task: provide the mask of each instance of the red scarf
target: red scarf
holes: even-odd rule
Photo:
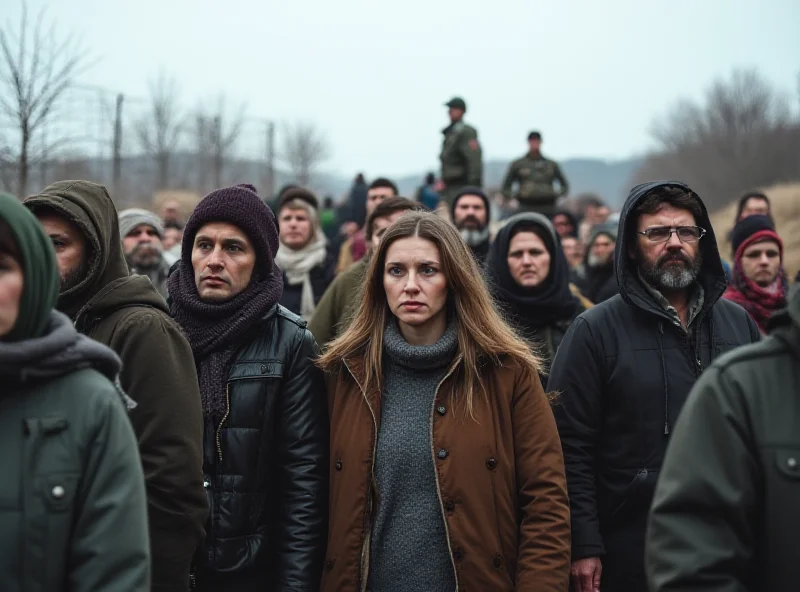
[[[741,244],[735,255],[735,264],[732,276],[732,283],[723,294],[723,298],[733,301],[743,307],[751,316],[758,326],[762,333],[766,333],[766,325],[769,318],[774,312],[785,307],[787,303],[786,296],[788,289],[788,282],[782,265],[783,247],[781,239],[773,231],[761,231],[754,234]],[[769,240],[776,242],[779,246],[781,257],[781,265],[778,276],[770,287],[763,288],[747,278],[742,269],[741,260],[745,249],[753,243]]]

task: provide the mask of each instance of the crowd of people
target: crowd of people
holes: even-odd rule
[[[309,591],[507,590],[564,591],[772,590],[792,587],[800,575],[792,543],[800,518],[793,505],[800,490],[800,444],[797,361],[800,356],[800,295],[790,296],[779,237],[764,193],[745,193],[729,236],[734,250],[726,264],[701,196],[679,181],[652,182],[632,188],[619,214],[595,200],[576,211],[556,207],[557,190],[533,185],[551,201],[523,195],[519,211],[499,221],[482,186],[428,179],[413,200],[401,196],[391,179],[358,177],[339,218],[309,189],[289,184],[268,204],[250,184],[223,187],[206,195],[185,219],[179,204],[167,201],[159,215],[146,209],[117,210],[106,188],[87,181],[60,181],[23,200],[0,196],[0,443],[10,463],[0,493],[0,523],[8,552],[1,558],[3,590]],[[511,165],[507,189],[525,186],[532,168],[545,168],[566,193],[568,183],[553,162],[535,157],[542,134],[530,134],[531,154]],[[454,120],[442,154],[479,150],[477,135]],[[442,167],[452,181],[459,167]]]

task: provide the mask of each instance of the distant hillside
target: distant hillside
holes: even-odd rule
[[[642,160],[603,161],[599,159],[581,158],[562,160],[560,164],[569,182],[571,195],[587,192],[597,193],[613,207],[619,207],[628,193],[631,178]],[[119,205],[148,202],[156,190],[157,168],[153,159],[146,156],[125,157],[122,162],[120,187],[114,196]],[[49,183],[63,178],[81,178],[112,186],[112,164],[109,159],[91,158],[85,160],[54,164],[47,166],[47,179],[38,177],[39,168],[31,170],[30,193],[36,192]],[[209,167],[200,167],[194,154],[179,153],[173,156],[170,165],[171,188],[209,188],[213,177]],[[264,192],[266,167],[263,161],[233,159],[225,163],[223,184],[251,182]],[[326,172],[316,175],[311,184],[312,189],[321,195],[331,195],[338,199],[347,194],[356,173],[344,175]],[[494,160],[484,163],[484,182],[487,187],[499,187],[510,162]],[[395,178],[402,195],[411,197],[424,178],[426,170],[418,173]],[[276,173],[275,190],[294,179],[288,172],[278,169]]]

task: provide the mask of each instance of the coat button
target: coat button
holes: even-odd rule
[[[60,485],[55,485],[52,489],[51,493],[53,498],[58,499],[62,499],[66,493],[64,487]]]
[[[261,373],[266,373],[267,371],[267,366],[264,364],[262,364],[260,368]]]
[[[493,556],[492,560],[492,564],[494,568],[499,569],[501,568],[503,563],[501,554],[497,554]]]
[[[210,482],[208,480],[204,480],[203,485],[204,489],[208,489],[210,486]]]
[[[441,460],[443,460],[447,458],[449,453],[446,449],[440,449],[437,454],[437,457]]]
[[[453,512],[455,508],[455,504],[453,500],[449,499],[447,499],[444,503],[444,507],[447,512],[449,513]]]
[[[464,553],[460,548],[456,548],[453,553],[453,557],[456,561],[460,561],[463,559]]]
[[[335,467],[337,471],[341,471],[343,467],[343,464],[341,459],[337,459],[336,464],[335,462]]]
[[[787,464],[789,468],[795,470],[798,466],[798,462],[796,458],[792,457],[791,457],[787,459]]]
[[[444,416],[446,413],[446,408],[444,405],[440,405],[437,407],[437,411],[439,415]]]
[[[492,457],[487,460],[486,465],[489,470],[495,470],[498,464],[496,459]]]

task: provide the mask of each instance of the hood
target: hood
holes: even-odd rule
[[[665,187],[676,187],[692,193],[699,203],[702,213],[695,223],[706,230],[706,234],[700,241],[700,247],[704,260],[698,279],[705,292],[703,310],[709,309],[721,296],[728,285],[720,256],[714,231],[705,206],[700,197],[685,184],[675,181],[658,181],[637,185],[630,192],[620,214],[615,253],[615,262],[616,275],[621,295],[625,302],[648,311],[662,313],[661,308],[639,279],[635,264],[628,256],[629,247],[637,238],[635,232],[633,211],[641,201],[653,191]]]
[[[555,210],[553,214],[553,218],[560,215],[564,216],[568,218],[574,230],[568,235],[577,238],[579,226],[580,222],[578,217],[571,210],[564,208]]]
[[[121,369],[121,361],[111,349],[77,332],[69,318],[56,311],[52,311],[46,333],[40,337],[11,343],[0,343],[0,377],[17,382],[55,378],[83,368],[94,368],[111,381],[115,381]]]
[[[155,308],[169,315],[169,310],[165,300],[153,285],[148,276],[134,275],[116,279],[100,290],[75,316],[75,325],[79,331],[86,333],[95,322],[104,318],[119,309],[132,306],[139,306]]]
[[[560,244],[556,231],[549,219],[544,215],[532,212],[513,215],[498,232],[489,250],[486,263],[490,289],[494,297],[503,305],[510,308],[514,316],[523,317],[530,324],[542,325],[554,321],[574,318],[580,304],[570,289],[569,282],[570,269]],[[526,222],[533,223],[549,235],[548,248],[552,250],[549,276],[544,282],[535,288],[525,288],[518,285],[511,275],[507,260],[509,245],[515,227]]]
[[[48,186],[40,194],[27,198],[23,203],[34,212],[43,208],[49,208],[69,219],[78,226],[84,234],[90,248],[89,270],[86,279],[60,295],[56,305],[57,309],[74,319],[80,310],[101,290],[116,280],[129,277],[129,273],[121,245],[117,211],[105,187],[100,185],[85,181],[61,181]]]

